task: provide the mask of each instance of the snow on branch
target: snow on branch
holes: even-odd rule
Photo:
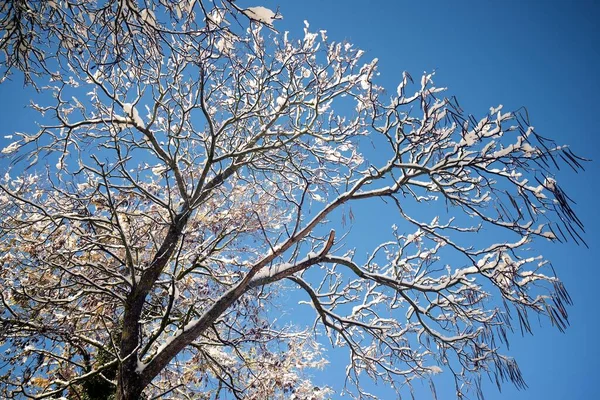
[[[40,119],[7,137],[1,152],[11,165],[0,173],[0,301],[0,343],[3,347],[0,396],[41,398],[62,395],[89,397],[91,386],[124,400],[168,395],[177,398],[219,397],[258,398],[329,398],[332,389],[310,384],[310,369],[325,367],[321,338],[350,351],[345,394],[370,399],[365,380],[384,381],[401,395],[406,384],[441,373],[454,374],[459,398],[478,391],[484,374],[524,387],[516,361],[504,354],[512,330],[533,331],[529,318],[545,319],[561,330],[567,328],[570,298],[549,261],[535,250],[540,241],[585,243],[584,227],[557,169],[565,164],[578,173],[587,161],[534,130],[524,109],[508,111],[499,105],[478,118],[465,113],[445,88],[435,86],[433,73],[417,79],[404,72],[394,92],[378,86],[377,60],[365,60],[363,51],[305,26],[299,37],[272,29],[280,14],[260,5],[242,9],[231,0],[150,2],[142,9],[131,2],[66,2],[10,2],[0,23],[3,29],[2,74],[19,71],[41,92],[30,104]],[[315,316],[313,330],[272,318],[274,308],[286,310],[293,289]],[[383,200],[387,227],[366,239],[355,221],[373,218],[368,199]]]

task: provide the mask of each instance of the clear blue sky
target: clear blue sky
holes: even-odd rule
[[[574,175],[565,170],[558,178],[578,203],[576,209],[586,225],[586,239],[591,249],[570,244],[551,244],[540,249],[553,263],[559,276],[566,284],[575,304],[569,309],[571,326],[563,335],[546,322],[534,330],[535,336],[513,335],[510,354],[518,359],[530,389],[520,392],[506,384],[501,394],[491,383],[486,385],[486,399],[542,399],[551,400],[600,398],[600,387],[595,380],[600,351],[597,333],[600,329],[597,295],[600,269],[596,262],[600,220],[595,207],[598,202],[600,147],[596,99],[600,90],[600,34],[597,29],[600,12],[600,5],[591,1],[513,0],[499,2],[471,0],[449,1],[411,1],[305,0],[301,1],[267,0],[261,3],[274,9],[278,6],[285,19],[276,25],[296,37],[302,34],[302,20],[307,19],[314,30],[326,29],[331,40],[348,40],[367,52],[366,59],[379,57],[380,81],[393,93],[403,69],[417,77],[424,71],[436,71],[436,85],[449,87],[449,94],[456,95],[466,111],[477,115],[500,103],[510,110],[526,105],[537,131],[561,143],[569,144],[576,153],[592,159],[584,174]],[[346,353],[333,352],[331,369],[318,377],[329,384],[339,385],[336,379],[342,375]],[[443,377],[437,392],[440,400],[455,398]],[[431,398],[427,390],[418,390],[417,398]],[[241,5],[251,6],[262,2],[245,0]]]
[[[595,262],[600,235],[596,188],[600,186],[599,147],[596,98],[600,92],[600,35],[596,28],[600,13],[600,5],[591,1],[513,0],[498,2],[470,0],[436,1],[280,0],[239,0],[242,6],[264,5],[274,9],[279,6],[285,19],[276,26],[298,37],[302,35],[304,18],[310,22],[313,29],[326,29],[331,40],[347,40],[368,52],[366,58],[379,58],[380,83],[394,91],[403,69],[417,77],[424,71],[436,71],[436,84],[449,87],[449,94],[457,95],[465,111],[480,115],[494,105],[502,104],[509,110],[526,105],[537,131],[560,142],[571,145],[575,153],[595,160],[587,164],[587,172],[579,175],[563,173],[563,185],[578,203],[576,209],[586,225],[588,249],[570,244],[543,246],[542,251],[552,261],[576,304],[569,309],[571,326],[564,335],[545,323],[535,330],[535,336],[513,336],[510,354],[518,359],[529,387],[527,391],[517,391],[507,384],[500,395],[492,384],[486,385],[486,399],[542,399],[551,400],[600,398],[600,387],[595,380],[600,351],[597,333],[600,329],[598,302],[600,268]],[[21,106],[28,95],[26,91],[13,92],[20,85],[0,86],[0,134],[5,135],[23,127],[22,122],[29,115]],[[345,353],[331,352],[332,368],[315,378],[339,388],[337,380],[343,370]],[[441,400],[454,398],[454,393],[445,390],[447,381],[441,378],[437,396]],[[416,392],[425,398],[429,398],[427,390]],[[8,143],[0,138],[0,148]]]

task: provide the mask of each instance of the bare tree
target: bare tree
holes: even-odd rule
[[[6,398],[138,399],[144,398],[328,398],[331,390],[312,386],[305,371],[325,365],[317,339],[323,334],[333,345],[349,349],[346,387],[351,397],[373,398],[360,388],[362,379],[381,380],[399,391],[414,380],[448,370],[455,376],[457,398],[471,388],[479,395],[481,375],[525,386],[516,362],[500,352],[514,323],[530,332],[529,315],[544,316],[560,329],[566,327],[569,296],[548,263],[529,248],[536,240],[581,241],[582,225],[551,171],[561,162],[581,170],[581,160],[568,149],[536,134],[523,110],[507,113],[496,107],[480,120],[469,116],[425,74],[416,85],[407,73],[391,96],[374,83],[377,61],[361,63],[362,52],[349,44],[333,42],[306,27],[301,40],[277,32],[272,24],[279,14],[260,6],[242,9],[230,1],[13,1],[0,5],[4,78],[19,70],[39,89],[40,130],[14,134],[14,142],[1,151],[13,161],[0,182],[0,233],[2,304],[0,311],[1,393]],[[376,198],[395,206],[388,240],[369,250],[345,239],[354,218],[352,204]],[[285,305],[281,295],[294,289],[305,295],[315,312],[315,326],[308,329],[279,323],[273,311]]]

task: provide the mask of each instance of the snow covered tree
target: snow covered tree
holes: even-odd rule
[[[1,152],[9,162],[0,181],[0,342],[0,393],[4,398],[134,399],[167,398],[322,399],[331,396],[331,389],[310,384],[311,370],[325,366],[320,339],[348,349],[347,394],[357,398],[373,397],[361,388],[364,378],[386,383],[399,392],[413,381],[446,370],[454,375],[458,399],[470,389],[479,394],[482,375],[524,386],[516,361],[501,352],[514,325],[530,332],[529,315],[545,317],[560,329],[565,328],[569,296],[548,263],[530,248],[539,240],[582,242],[582,225],[552,172],[562,162],[579,171],[582,161],[568,149],[540,136],[529,124],[525,111],[505,112],[499,106],[478,120],[468,115],[425,73],[416,84],[406,72],[392,94],[377,85],[377,60],[362,62],[363,52],[346,43],[331,42],[324,31],[312,32],[307,22],[301,40],[275,30],[279,14],[261,6],[242,8],[231,0],[83,1],[49,1],[13,0],[0,5],[2,80],[20,74],[41,93],[31,106],[40,113],[38,131],[16,132]],[[369,249],[345,238],[356,218],[365,217],[359,205],[372,199],[388,202],[389,239]],[[310,328],[279,318],[291,294],[308,302],[316,322]]]

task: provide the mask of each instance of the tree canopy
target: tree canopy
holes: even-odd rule
[[[242,8],[234,1],[160,0],[154,2],[71,0],[41,2],[17,0],[0,5],[2,80],[21,76],[40,91],[31,107],[39,112],[39,130],[13,133],[13,142],[1,151],[11,163],[0,179],[0,282],[3,288],[0,309],[0,393],[7,398],[132,399],[143,398],[330,398],[332,391],[310,383],[311,369],[324,367],[323,340],[348,350],[346,394],[358,398],[372,398],[361,383],[368,378],[397,389],[446,370],[455,376],[457,399],[471,391],[481,396],[481,376],[525,386],[516,361],[501,352],[514,326],[530,332],[530,315],[542,316],[561,329],[566,328],[569,296],[548,262],[531,249],[538,240],[583,242],[582,225],[553,173],[562,163],[580,171],[583,159],[535,132],[524,109],[511,112],[495,106],[480,119],[469,115],[426,73],[414,82],[408,72],[401,75],[398,86],[387,91],[377,84],[377,60],[363,61],[363,52],[350,44],[330,40],[325,31],[313,32],[307,22],[302,37],[276,31],[279,13],[261,6]],[[389,239],[370,249],[345,239],[356,218],[365,217],[353,205],[376,200],[391,204]],[[280,321],[275,310],[287,307],[285,295],[293,290],[306,298],[315,322],[312,327]]]

